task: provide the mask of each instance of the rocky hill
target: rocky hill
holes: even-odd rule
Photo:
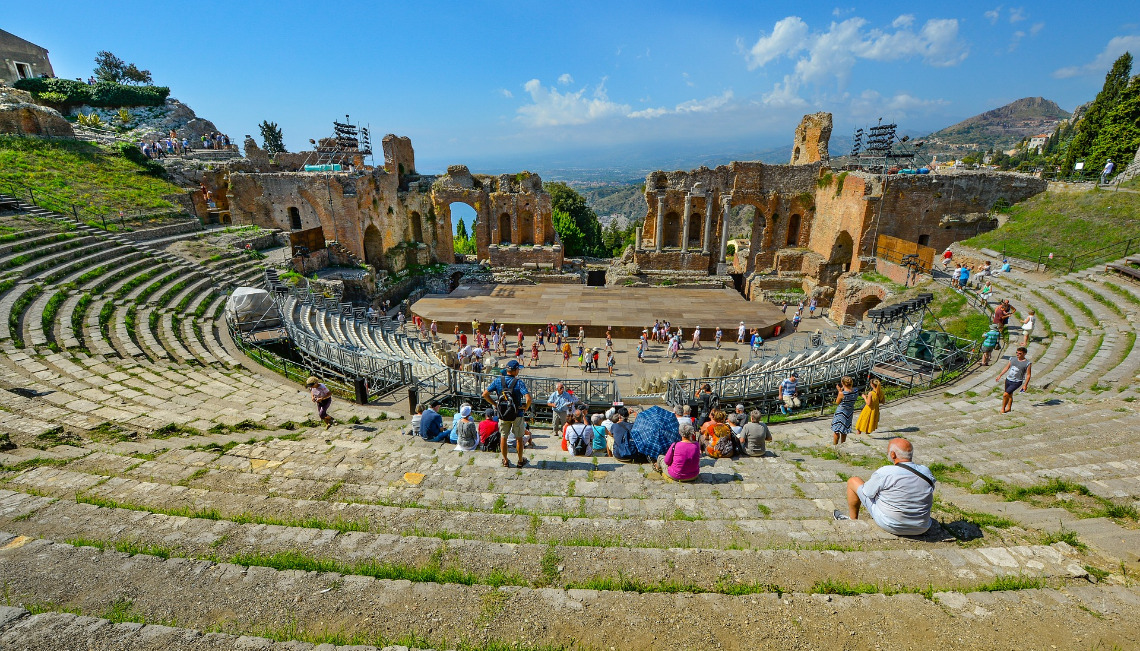
[[[1061,120],[1068,118],[1070,114],[1055,103],[1042,97],[1032,97],[1017,100],[1009,104],[977,115],[929,135],[926,139],[931,145],[951,146],[988,149],[992,147],[1008,149],[1024,138],[1041,133],[1051,133]]]

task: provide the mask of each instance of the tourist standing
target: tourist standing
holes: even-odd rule
[[[704,383],[700,389],[694,397],[698,404],[698,418],[697,423],[698,427],[702,426],[709,421],[711,412],[719,406],[719,396],[713,392],[710,383]]]
[[[1108,159],[1103,169],[1100,179],[1099,183],[1103,185],[1106,183],[1107,179],[1112,173],[1115,166],[1114,162],[1110,159]]]
[[[798,327],[800,323],[801,319],[801,313],[798,309],[794,316],[793,315],[792,324],[793,332],[798,331]]]
[[[497,408],[499,417],[500,445],[503,467],[511,467],[508,457],[508,440],[513,433],[516,441],[517,463],[520,468],[529,463],[524,455],[526,424],[522,411],[530,409],[532,401],[525,384],[518,377],[521,367],[516,361],[511,360],[500,376],[496,378],[482,394],[483,399]],[[497,401],[491,399],[491,393],[499,394]]]
[[[615,357],[613,352],[609,352],[607,355],[607,363],[608,375],[612,377],[613,375],[615,364]]]
[[[532,343],[530,361],[530,365],[532,368],[538,366],[539,360],[539,348],[537,340]]]
[[[746,331],[745,325],[743,321],[741,321],[738,326],[736,343],[743,344]],[[786,309],[786,302],[785,307]]]
[[[699,325],[694,328],[692,340],[694,350],[699,349],[703,349],[700,339],[701,333],[701,329]]]
[[[306,386],[309,390],[312,400],[316,405],[319,419],[324,422],[326,430],[330,429],[333,419],[328,413],[332,398],[331,391],[325,384],[321,383],[317,377],[313,376],[308,378],[306,382]]]
[[[810,301],[808,308],[809,312],[809,318],[814,318],[815,314],[814,314],[818,306],[818,302],[817,298],[813,297]]]
[[[794,371],[780,384],[780,396],[782,403],[780,410],[782,414],[789,415],[793,409],[801,407],[801,402],[798,396],[798,374]]]
[[[552,409],[552,433],[556,435],[560,435],[562,431],[562,427],[567,423],[571,410],[577,402],[577,398],[573,394],[566,391],[564,383],[558,382],[556,385],[556,389],[549,397],[546,405]]]
[[[1001,413],[1012,412],[1013,394],[1019,390],[1023,393],[1027,391],[1031,377],[1031,361],[1027,359],[1027,347],[1021,346],[1016,349],[1015,358],[1011,358],[1004,370],[995,378],[995,382],[999,382],[1005,379]]]
[[[835,401],[837,409],[832,421],[833,445],[837,445],[841,442],[845,442],[852,426],[854,406],[860,394],[854,389],[853,380],[850,376],[844,376],[840,383],[836,385],[837,393]]]
[[[715,341],[715,346],[717,350],[720,350],[723,337],[723,333],[722,328],[718,326],[716,329],[714,337]]]
[[[855,427],[856,434],[870,434],[877,429],[881,405],[885,397],[880,380],[876,378],[871,380],[868,390],[863,396],[865,405],[861,412]]]
[[[995,323],[990,325],[990,329],[987,331],[982,340],[982,356],[981,363],[985,366],[990,366],[991,356],[993,352],[998,346],[1000,339],[1000,326]]]
[[[1027,347],[1035,327],[1036,316],[1035,311],[1031,309],[1027,317],[1023,321],[1021,326],[1023,337],[1021,344],[1022,347]]]

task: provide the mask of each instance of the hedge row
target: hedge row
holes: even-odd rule
[[[157,106],[163,105],[170,92],[169,87],[151,86],[137,86],[108,82],[99,82],[93,85],[74,80],[59,78],[30,78],[16,81],[13,87],[31,92],[39,98],[56,104],[77,105],[86,105],[98,107]]]

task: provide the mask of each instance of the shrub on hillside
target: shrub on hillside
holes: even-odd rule
[[[31,92],[36,98],[57,104],[72,105],[84,105],[113,108],[131,106],[162,106],[171,91],[168,87],[154,86],[135,86],[109,82],[101,82],[91,85],[78,81],[59,78],[30,78],[20,80],[14,83],[14,87]]]
[[[119,150],[123,157],[143,168],[143,172],[152,176],[161,178],[165,176],[165,168],[159,163],[150,159],[133,143],[119,143]]]

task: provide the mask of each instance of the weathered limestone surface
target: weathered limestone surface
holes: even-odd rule
[[[790,164],[797,165],[829,160],[828,144],[832,129],[832,113],[818,112],[803,117],[795,132],[794,144]]]
[[[74,131],[70,123],[65,120],[59,112],[50,108],[34,104],[21,102],[12,104],[0,104],[0,133],[5,133],[21,135],[34,135],[64,137],[75,137]]]

